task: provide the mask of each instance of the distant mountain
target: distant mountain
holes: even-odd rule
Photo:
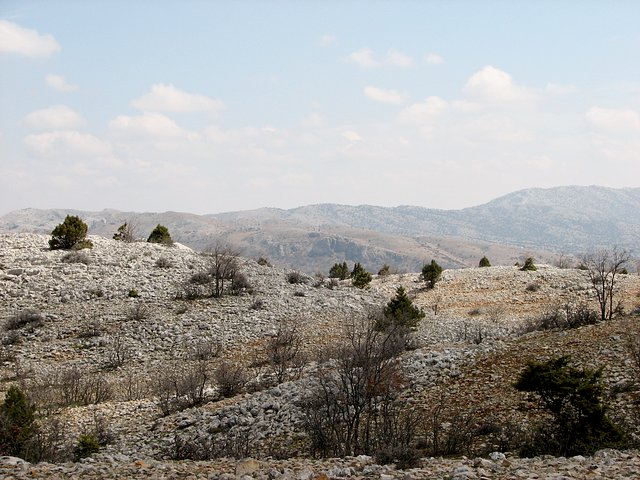
[[[638,254],[640,247],[640,188],[615,189],[595,186],[569,186],[544,189],[526,189],[509,194],[482,205],[460,210],[438,210],[412,206],[387,207],[326,204],[312,205],[287,210],[267,208],[202,216],[176,212],[154,213],[131,213],[108,210],[100,212],[83,212],[67,210],[19,210],[0,217],[0,232],[25,231],[48,233],[69,213],[81,216],[89,226],[90,233],[111,237],[123,221],[133,221],[144,238],[158,222],[167,226],[175,240],[197,249],[204,249],[221,239],[242,248],[246,256],[267,256],[272,262],[310,272],[325,271],[336,261],[360,262],[374,272],[385,263],[400,270],[416,271],[425,260],[435,258],[446,267],[475,266],[481,256],[486,255],[495,263],[510,264],[531,254],[541,261],[552,261],[557,254],[577,255],[599,246],[619,246]]]

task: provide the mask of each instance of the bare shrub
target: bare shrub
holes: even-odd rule
[[[526,291],[531,292],[536,292],[540,290],[540,286],[539,284],[535,282],[532,282],[526,285]]]
[[[338,348],[336,362],[327,362],[319,371],[315,385],[302,406],[304,414],[304,427],[310,439],[311,454],[323,456],[371,455],[377,452],[409,447],[415,434],[415,423],[409,410],[399,396],[405,381],[400,362],[396,357],[398,351],[389,333],[376,330],[374,322],[369,319],[349,326],[345,333],[344,343]]]
[[[166,268],[171,268],[174,266],[172,261],[168,258],[163,256],[157,259],[155,263],[155,266],[159,268],[163,268],[168,269]]]
[[[190,284],[201,285],[206,285],[212,282],[212,278],[209,273],[205,271],[200,271],[202,272],[197,272],[192,275],[189,280]]]
[[[75,264],[79,263],[81,264],[88,265],[92,262],[90,258],[85,252],[79,251],[71,251],[62,256],[61,261],[64,263]]]
[[[33,310],[24,310],[11,316],[5,321],[5,330],[14,330],[21,329],[26,327],[32,331],[41,326],[44,322],[44,315]]]
[[[134,321],[138,321],[142,320],[146,318],[148,313],[146,305],[141,301],[137,301],[134,305],[129,308],[128,315],[128,319]]]
[[[219,393],[224,397],[231,397],[242,392],[249,380],[246,371],[245,367],[239,364],[233,364],[226,362],[222,362],[217,368],[214,373],[214,378],[217,385]]]
[[[221,297],[225,292],[225,282],[232,279],[238,270],[239,266],[238,258],[240,254],[238,250],[225,243],[218,241],[214,246],[209,248],[205,255],[206,255],[208,263],[208,272],[213,281],[213,290],[212,295],[215,297]]]
[[[132,350],[126,339],[120,335],[115,335],[110,340],[107,346],[105,354],[104,367],[111,370],[122,367],[126,361],[130,359],[132,355]]]
[[[203,338],[195,341],[188,346],[188,357],[193,360],[206,361],[216,358],[219,355],[222,348],[221,344],[218,340]]]
[[[121,400],[126,401],[138,400],[146,398],[151,393],[151,389],[149,383],[149,374],[145,372],[140,372],[133,369],[128,369],[120,374],[120,380],[118,384],[118,393]]]
[[[205,389],[209,376],[206,362],[199,361],[188,364],[181,362],[172,362],[164,365],[157,370],[151,383],[151,390],[158,400],[158,406],[165,415],[204,403],[205,395]]]
[[[102,327],[101,323],[99,319],[96,318],[83,326],[82,330],[78,334],[78,338],[86,338],[99,337],[102,333]]]
[[[302,351],[302,344],[303,338],[301,332],[296,323],[290,322],[279,326],[275,335],[268,340],[266,347],[266,356],[272,373],[275,379],[278,384],[288,380],[300,378],[306,359]]]
[[[233,295],[239,295],[243,293],[247,293],[251,294],[253,292],[253,288],[246,275],[241,272],[235,271],[233,276],[231,280],[231,286],[230,290]]]
[[[307,277],[303,274],[300,272],[296,271],[292,271],[287,274],[286,279],[288,283],[293,284],[303,284],[307,283]]]
[[[266,306],[264,300],[260,299],[256,299],[252,304],[250,307],[253,310],[263,310],[265,307]]]
[[[583,326],[596,324],[599,320],[598,314],[590,309],[586,303],[575,304],[567,303],[553,307],[551,310],[543,315],[529,326],[529,331],[537,330],[560,329],[571,329]]]

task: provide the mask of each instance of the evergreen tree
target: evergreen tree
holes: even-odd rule
[[[525,261],[524,265],[522,266],[520,270],[523,271],[535,271],[538,269],[537,268],[534,263],[534,259],[532,257],[528,257]]]
[[[411,329],[415,329],[420,319],[424,318],[425,314],[422,310],[414,306],[403,287],[401,286],[396,289],[396,296],[388,302],[384,310],[384,316],[377,322],[376,327],[379,330],[385,330],[392,325],[405,327]]]
[[[486,256],[483,256],[479,262],[479,267],[490,267],[491,265],[491,264],[489,260]]]
[[[362,268],[359,268],[353,277],[352,283],[355,287],[360,288],[364,288],[370,283],[372,279],[372,275],[368,272]]]
[[[62,249],[81,248],[92,247],[91,242],[85,239],[89,227],[77,216],[67,215],[63,223],[57,225],[51,233],[52,237],[49,241],[50,250]]]
[[[438,281],[443,270],[441,266],[434,260],[432,259],[430,263],[423,266],[422,271],[422,278],[426,281],[428,289],[433,289],[437,281]]]
[[[147,242],[152,243],[157,243],[167,245],[173,245],[173,240],[172,240],[168,230],[165,226],[158,224],[151,233],[148,238]]]
[[[332,266],[329,272],[329,278],[336,278],[340,280],[346,279],[349,275],[349,271],[347,263],[343,262],[342,264],[336,263]]]
[[[28,444],[37,431],[34,424],[35,411],[35,407],[29,403],[27,398],[20,388],[14,385],[10,387],[7,391],[4,402],[0,406],[0,455],[16,456],[28,460]]]
[[[359,273],[360,274],[362,272],[366,272],[366,271],[359,262],[356,262],[354,265],[353,269],[351,272],[350,277],[353,279],[355,279]]]

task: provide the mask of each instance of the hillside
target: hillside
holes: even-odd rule
[[[97,212],[25,209],[0,216],[0,232],[23,232],[48,233],[70,213],[80,215],[89,226],[90,233],[110,238],[122,223],[129,221],[136,225],[139,235],[143,237],[159,223],[168,227],[174,239],[197,250],[203,250],[222,239],[239,247],[248,258],[267,257],[274,264],[298,269],[307,273],[324,272],[335,262],[359,262],[375,273],[385,263],[398,271],[416,271],[432,257],[448,268],[476,266],[479,258],[486,254],[497,265],[511,265],[527,256],[533,256],[543,262],[554,263],[559,255],[578,256],[598,246],[616,245],[636,253],[640,236],[640,189],[615,189],[591,186],[524,190],[501,197],[483,205],[460,210],[438,210],[406,206],[399,207],[351,206],[328,204],[306,206],[287,210],[267,208],[202,216],[177,212],[139,213],[105,210]]]
[[[92,235],[93,249],[74,253],[47,250],[47,235],[29,234],[0,234],[0,304],[2,320],[1,389],[19,380],[65,429],[58,448],[72,448],[81,433],[101,431],[108,440],[94,460],[77,463],[27,465],[0,461],[0,474],[19,478],[72,476],[82,478],[149,477],[161,470],[167,479],[193,475],[264,478],[407,478],[482,478],[532,477],[563,472],[569,478],[582,478],[596,469],[605,479],[640,475],[640,458],[636,452],[602,452],[593,457],[520,459],[512,455],[514,441],[494,436],[506,424],[525,426],[538,416],[529,398],[511,387],[527,360],[570,354],[578,364],[595,368],[606,365],[604,380],[617,421],[632,422],[635,414],[634,371],[624,342],[639,333],[640,276],[620,275],[618,297],[623,311],[635,314],[571,330],[529,331],[531,322],[562,304],[587,302],[594,307],[588,280],[584,271],[539,265],[536,272],[523,272],[511,266],[446,270],[434,289],[428,291],[416,273],[375,277],[369,289],[356,289],[347,281],[334,284],[303,277],[303,283],[289,283],[289,270],[258,264],[250,259],[238,258],[239,268],[249,284],[235,295],[187,299],[195,274],[202,272],[209,260],[191,249],[140,243],[126,244]],[[418,469],[403,471],[391,465],[380,465],[370,456],[333,460],[309,460],[308,441],[303,425],[305,397],[314,388],[314,379],[350,327],[387,303],[400,285],[426,313],[401,360],[407,379],[401,388],[403,398],[428,416],[439,412],[441,421],[469,433],[475,430],[454,423],[465,417],[470,424],[493,424],[449,460],[422,459]],[[293,324],[302,336],[306,362],[290,368],[283,383],[275,383],[266,350],[281,326]],[[205,371],[203,397],[192,405],[164,412],[163,393],[172,389],[171,378],[186,378]],[[223,397],[218,370],[241,365],[247,380],[238,393]],[[70,378],[90,396],[67,400]],[[215,458],[205,461],[173,461],[177,458],[199,458],[205,454]],[[249,456],[258,460],[249,461],[230,459]],[[426,420],[420,428],[431,428]]]

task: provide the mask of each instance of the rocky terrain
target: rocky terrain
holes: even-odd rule
[[[62,432],[59,447],[71,449],[83,433],[99,431],[109,440],[98,454],[79,462],[27,464],[17,459],[0,459],[0,476],[19,478],[232,478],[246,476],[253,478],[632,478],[640,476],[640,457],[636,451],[602,451],[591,457],[519,459],[495,437],[479,438],[464,458],[422,458],[416,468],[403,470],[366,456],[319,460],[308,459],[301,407],[315,372],[350,325],[385,305],[401,285],[426,315],[412,335],[412,347],[401,358],[407,376],[406,401],[431,414],[440,412],[439,423],[456,429],[452,419],[461,413],[476,421],[525,426],[538,415],[528,397],[511,387],[528,360],[568,354],[580,365],[596,368],[605,365],[604,379],[616,421],[638,426],[633,367],[625,343],[639,332],[640,276],[633,274],[619,276],[617,297],[625,314],[605,323],[568,330],[533,331],[531,324],[546,313],[568,303],[595,303],[585,271],[538,265],[538,271],[524,272],[513,266],[445,270],[435,288],[428,291],[417,273],[375,277],[368,289],[357,289],[347,280],[335,283],[302,275],[299,283],[289,283],[291,270],[259,264],[248,257],[237,260],[249,284],[236,294],[213,298],[192,298],[193,276],[205,270],[210,259],[186,247],[120,242],[91,235],[94,248],[75,252],[48,250],[46,234],[0,234],[0,316],[3,320],[0,391],[19,381],[43,404],[42,413],[57,418]],[[265,347],[283,325],[293,325],[301,332],[307,363],[278,385],[265,363]],[[165,412],[157,380],[172,374],[185,377],[201,365],[208,373],[202,404]],[[243,366],[247,382],[245,390],[224,399],[213,373],[222,366]],[[224,458],[204,461],[173,461],[181,443],[202,445],[210,441]],[[80,388],[87,382],[94,398],[60,407],[60,399],[72,379]]]

